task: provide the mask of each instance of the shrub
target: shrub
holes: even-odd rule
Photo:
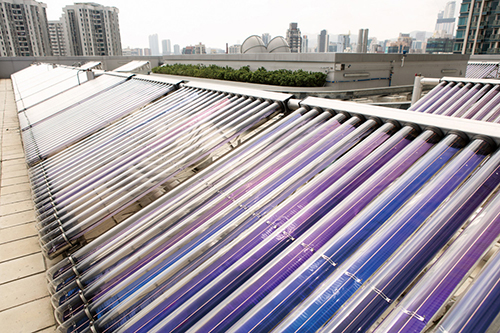
[[[294,71],[282,69],[274,71],[268,71],[262,67],[252,73],[249,66],[244,66],[239,69],[234,69],[227,66],[223,67],[212,65],[207,66],[199,64],[195,65],[174,64],[172,65],[165,65],[153,68],[151,72],[163,74],[188,76],[224,80],[253,83],[273,85],[301,87],[319,87],[324,85],[326,80],[326,74],[319,72],[309,72],[301,70]]]

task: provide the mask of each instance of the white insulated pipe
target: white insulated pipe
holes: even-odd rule
[[[412,106],[421,98],[422,94],[423,86],[426,85],[432,85],[436,86],[440,83],[440,79],[434,78],[426,78],[422,76],[418,75],[415,76],[414,86],[412,94],[412,98],[411,103]]]

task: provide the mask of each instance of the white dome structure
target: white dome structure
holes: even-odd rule
[[[245,40],[241,46],[241,53],[268,53],[265,45],[263,41],[260,37],[256,35],[252,35]]]
[[[292,51],[291,50],[287,42],[284,37],[280,36],[277,36],[272,39],[267,46],[267,49],[269,53],[289,53]]]

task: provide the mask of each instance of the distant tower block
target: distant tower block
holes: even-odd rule
[[[369,29],[360,29],[359,31],[357,47],[356,48],[356,52],[359,53],[367,53],[368,45],[368,35]]]

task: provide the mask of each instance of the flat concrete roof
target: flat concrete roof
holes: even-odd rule
[[[45,259],[39,246],[37,231],[35,227],[35,215],[31,195],[31,191],[21,138],[16,105],[10,79],[1,79],[0,84],[0,122],[1,134],[0,138],[1,146],[0,154],[1,158],[0,167],[1,172],[0,185],[0,321],[3,332],[34,332],[45,333],[56,331],[56,325],[50,300],[45,273],[51,262]]]

